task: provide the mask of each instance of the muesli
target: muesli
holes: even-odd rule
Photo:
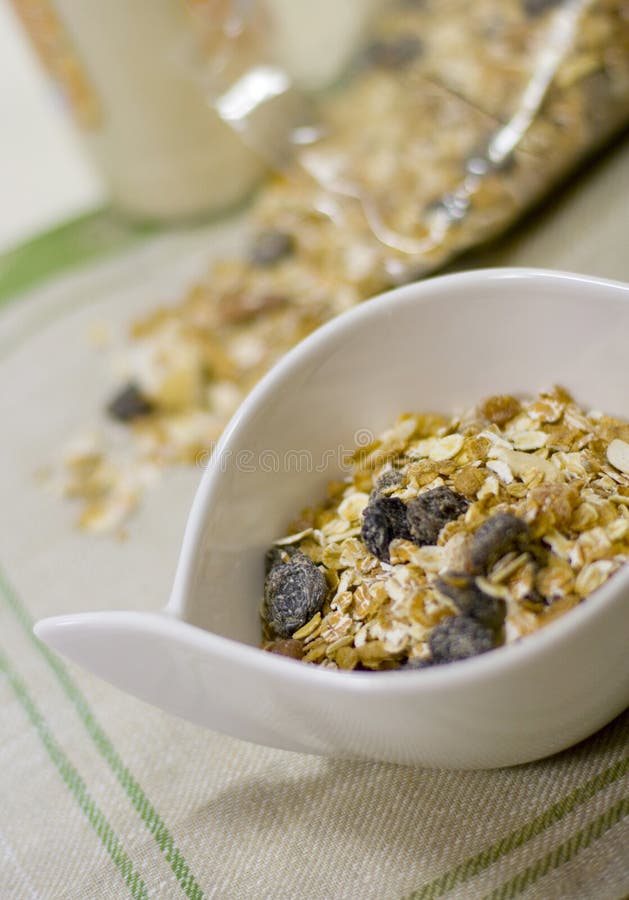
[[[267,555],[267,573],[261,610],[264,649],[330,668],[376,670],[425,667],[464,659],[522,639],[567,612],[599,588],[629,559],[629,424],[595,410],[585,411],[559,386],[527,401],[506,394],[489,397],[465,414],[448,419],[436,414],[404,414],[370,446],[356,450],[350,477],[330,486],[328,498],[316,508],[305,510],[287,535],[277,540]]]
[[[629,0],[396,0],[376,19],[370,38],[340,83],[316,99],[316,138],[282,152],[283,167],[261,189],[249,213],[250,240],[240,257],[220,259],[179,303],[144,316],[133,324],[118,393],[106,404],[110,417],[125,427],[125,442],[118,433],[72,446],[67,454],[64,491],[81,504],[80,527],[93,532],[116,530],[126,520],[157,473],[169,465],[203,461],[243,397],[279,357],[319,325],[375,293],[433,271],[461,251],[503,230],[584,156],[629,120]]]

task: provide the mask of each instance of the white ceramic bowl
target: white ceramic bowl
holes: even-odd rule
[[[445,276],[406,286],[362,305],[321,328],[287,355],[254,390],[230,423],[204,475],[189,520],[174,589],[166,615],[115,613],[65,617],[40,623],[38,633],[52,645],[114,683],[174,713],[235,736],[285,749],[444,767],[493,767],[524,762],[558,751],[591,734],[629,704],[629,574],[625,569],[582,605],[523,642],[468,660],[428,670],[367,673],[324,670],[259,651],[259,604],[262,591],[264,552],[301,507],[317,501],[338,469],[339,448],[351,449],[357,436],[380,432],[403,410],[454,411],[499,392],[531,394],[555,382],[566,386],[581,403],[629,418],[629,286],[580,276],[540,271],[500,269]]]

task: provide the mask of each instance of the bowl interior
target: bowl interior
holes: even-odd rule
[[[627,374],[627,336],[629,332],[629,287],[576,276],[518,270],[495,270],[443,277],[404,287],[363,305],[325,326],[292,351],[255,389],[231,422],[206,472],[191,513],[169,611],[186,620],[221,635],[252,644],[260,643],[258,609],[261,600],[265,551],[303,507],[320,501],[328,481],[344,473],[343,457],[357,445],[368,442],[404,411],[455,412],[493,393],[532,394],[555,383],[563,385],[584,405],[629,418],[629,378]]]

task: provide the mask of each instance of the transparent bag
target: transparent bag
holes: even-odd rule
[[[380,5],[367,36],[334,86],[307,98],[290,74],[275,67],[272,88],[266,93],[260,79],[257,97],[247,96],[256,66],[213,99],[218,112],[282,177],[263,193],[253,215],[263,227],[290,231],[298,237],[305,228],[309,236],[308,248],[329,258],[329,241],[340,242],[348,252],[334,254],[338,277],[350,283],[366,279],[369,290],[413,278],[441,266],[456,253],[503,230],[565,174],[629,120],[629,3],[623,0],[400,0]],[[313,217],[319,217],[318,241],[314,233]]]
[[[131,428],[132,439],[114,461],[108,449],[70,456],[66,492],[83,501],[82,526],[92,531],[116,527],[135,506],[147,482],[146,469],[174,462],[203,461],[245,393],[285,351],[324,321],[385,288],[420,277],[446,263],[452,256],[501,232],[573,168],[629,121],[629,3],[625,0],[416,0],[370,8],[313,90],[283,64],[270,39],[275,33],[270,13],[244,2],[229,21],[210,17],[203,43],[189,51],[204,55],[204,91],[224,121],[274,170],[245,215],[249,239],[241,255],[217,260],[181,301],[134,323],[124,386],[108,406],[111,415]],[[199,4],[195,14],[206,16],[211,4]],[[94,500],[93,481],[105,486]]]

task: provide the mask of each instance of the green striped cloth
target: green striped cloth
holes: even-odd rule
[[[222,252],[239,237],[237,225],[146,239],[113,259],[74,271],[5,306],[0,317],[0,497],[0,723],[0,899],[33,898],[285,898],[401,900],[405,898],[616,900],[629,896],[629,712],[572,750],[541,762],[498,771],[457,773],[323,759],[252,746],[184,723],[119,692],[56,657],[32,636],[32,621],[47,614],[104,608],[159,609],[167,599],[185,518],[200,473],[173,470],[145,504],[124,542],[84,537],[72,528],[74,511],[43,486],[37,475],[82,421],[98,423],[97,407],[112,388],[107,366],[85,338],[91,326],[104,320],[120,331],[137,311],[177,297],[205,265],[208,245]],[[629,148],[623,148],[576,193],[564,197],[538,224],[483,260],[583,270],[629,279],[627,251]]]

